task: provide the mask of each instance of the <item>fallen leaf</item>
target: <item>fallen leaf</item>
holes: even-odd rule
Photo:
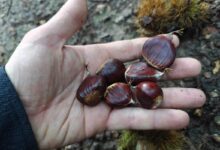
[[[220,70],[220,60],[218,60],[214,62],[215,64],[215,68],[213,70],[213,74],[217,74]]]

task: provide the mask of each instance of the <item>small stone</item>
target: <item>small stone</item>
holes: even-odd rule
[[[94,142],[91,147],[90,150],[99,150],[100,148],[100,144],[98,142]]]
[[[104,139],[104,133],[100,133],[96,135],[95,138],[95,139],[99,141],[103,141]]]
[[[220,125],[220,116],[216,116],[214,119],[215,123],[218,125]]]
[[[114,22],[117,23],[118,23],[124,20],[124,16],[120,15],[119,16],[115,18]]]
[[[103,12],[103,11],[106,7],[107,6],[103,4],[99,4],[99,6],[98,4],[95,11],[101,13],[99,12]]]
[[[218,74],[216,73],[220,72],[220,60],[218,60],[214,62],[215,64],[215,66],[213,70],[213,74]]]
[[[217,28],[220,28],[220,22],[217,22],[216,25]]]
[[[218,29],[217,29],[213,26],[209,26],[205,27],[202,31],[202,34],[205,35],[210,35],[214,33],[218,33]]]
[[[66,150],[71,150],[72,149],[72,145],[68,145],[70,146],[67,146],[63,149]]]
[[[210,66],[211,65],[211,61],[206,57],[203,57],[201,61],[202,61],[205,66]],[[205,48],[204,52],[205,50],[205,53],[207,53],[207,49]]]
[[[107,142],[103,144],[103,149],[106,150],[111,150],[116,149],[117,145],[116,147],[116,142],[112,141],[108,142]]]
[[[10,27],[9,26],[8,31],[10,34],[10,35],[15,36],[16,34],[16,29],[14,27]]]
[[[213,140],[219,143],[220,143],[220,135],[218,134],[213,134],[212,136]]]
[[[46,22],[46,20],[40,20],[39,23],[41,25],[45,24]]]
[[[90,148],[93,142],[94,141],[90,139],[86,139],[88,140],[83,141],[83,147],[84,149],[89,148]]]
[[[201,117],[203,113],[203,110],[201,109],[197,109],[194,111],[194,115],[198,117]]]
[[[217,90],[215,90],[210,93],[211,97],[215,98],[219,97]]]
[[[80,144],[77,143],[77,144],[70,145],[65,147],[64,150],[80,150]]]
[[[181,87],[185,87],[185,82],[184,81],[180,81],[179,83]]]
[[[122,15],[126,18],[130,16],[132,14],[132,10],[129,8],[125,9],[124,9],[121,14]]]
[[[204,75],[204,77],[208,79],[211,78],[212,75],[211,72],[205,72]]]
[[[215,47],[220,48],[220,41],[217,41],[214,43]]]
[[[111,135],[111,131],[106,131],[105,134],[106,139],[109,140],[112,138]]]
[[[210,39],[212,35],[211,34],[207,34],[206,36],[205,34],[205,39],[208,40]]]

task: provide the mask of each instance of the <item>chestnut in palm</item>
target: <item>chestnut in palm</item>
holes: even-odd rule
[[[170,67],[173,63],[175,59],[176,55],[176,49],[174,45],[171,40],[167,37],[163,36],[158,36],[151,38],[146,41],[143,47],[142,54],[142,55],[148,64],[159,70],[163,70]]]
[[[124,82],[125,78],[124,80],[124,74],[126,69],[125,66],[122,61],[121,61],[117,59],[109,59],[109,60],[105,62],[97,72],[98,75],[101,75],[106,78],[108,85],[110,85],[117,82]]]
[[[132,92],[129,85],[128,85],[124,83],[115,83],[108,87],[105,93],[105,102],[112,107],[123,107],[128,106],[128,105],[133,103],[133,101],[132,96],[133,98]]]
[[[138,84],[135,91],[135,95],[137,100],[141,106],[147,109],[155,109],[159,107],[163,99],[163,93],[161,88],[154,82],[143,82],[139,84]]]
[[[125,73],[125,76],[127,83],[134,86],[142,82],[147,81],[153,81],[155,82],[159,80],[163,76],[164,72],[161,72],[152,67],[148,65],[144,62],[140,62],[133,64],[128,67]]]
[[[106,91],[106,87],[107,87],[105,78],[101,76],[96,75],[94,76],[89,76],[86,78],[84,80],[79,87],[76,94],[77,99],[82,103],[89,106],[94,106],[98,104],[101,100],[103,100],[105,89]]]

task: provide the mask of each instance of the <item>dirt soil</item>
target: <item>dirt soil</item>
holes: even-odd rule
[[[194,57],[200,60],[203,67],[201,75],[197,78],[193,78],[176,81],[169,81],[163,84],[163,86],[170,87],[176,86],[185,87],[193,87],[202,89],[207,94],[207,101],[204,107],[192,110],[187,110],[191,117],[191,121],[189,127],[184,130],[188,143],[186,146],[188,150],[215,150],[220,149],[220,70],[220,0],[207,0],[210,4],[212,8],[210,22],[206,24],[202,30],[198,32],[192,32],[186,38],[182,39],[178,54],[179,57]],[[139,36],[134,25],[134,20],[138,1],[130,0],[89,0],[89,15],[88,20],[81,31],[73,38],[68,41],[68,44],[86,44],[106,42],[135,38]],[[45,23],[63,4],[65,0],[58,0],[54,1],[48,0],[0,0],[0,64],[5,64],[26,32],[31,29],[36,27],[41,24]],[[120,132],[114,131],[106,131],[86,140],[61,149],[70,150],[113,150],[117,149],[116,142],[120,135]]]

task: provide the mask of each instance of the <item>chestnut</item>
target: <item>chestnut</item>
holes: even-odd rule
[[[155,109],[159,107],[163,99],[163,93],[161,88],[154,82],[143,82],[139,84],[138,84],[135,91],[136,100],[138,101],[141,106],[147,109]]]
[[[129,105],[130,104],[134,103],[133,98],[132,92],[129,85],[124,83],[115,83],[111,85],[107,88],[107,89],[105,93],[105,102],[112,107],[124,107]]]
[[[158,36],[151,38],[146,41],[143,47],[142,54],[142,55],[148,64],[159,70],[163,70],[170,67],[173,63],[175,59],[176,55],[176,49],[174,45],[171,40],[167,37],[163,36]]]
[[[133,86],[145,81],[153,81],[155,82],[159,80],[164,74],[164,72],[161,72],[155,69],[148,65],[144,62],[140,62],[133,64],[128,67],[125,73],[125,78],[128,84],[133,85]]]
[[[98,75],[101,75],[105,77],[107,81],[108,85],[110,85],[117,82],[123,82],[125,81],[124,76],[125,70],[126,70],[125,66],[122,61],[121,61],[117,59],[110,59],[106,61],[97,72]]]
[[[79,87],[76,94],[77,99],[82,103],[89,106],[94,106],[96,105],[103,99],[105,90],[106,90],[107,84],[106,86],[106,81],[104,77],[96,75],[92,76],[89,76],[83,80],[83,81]]]

